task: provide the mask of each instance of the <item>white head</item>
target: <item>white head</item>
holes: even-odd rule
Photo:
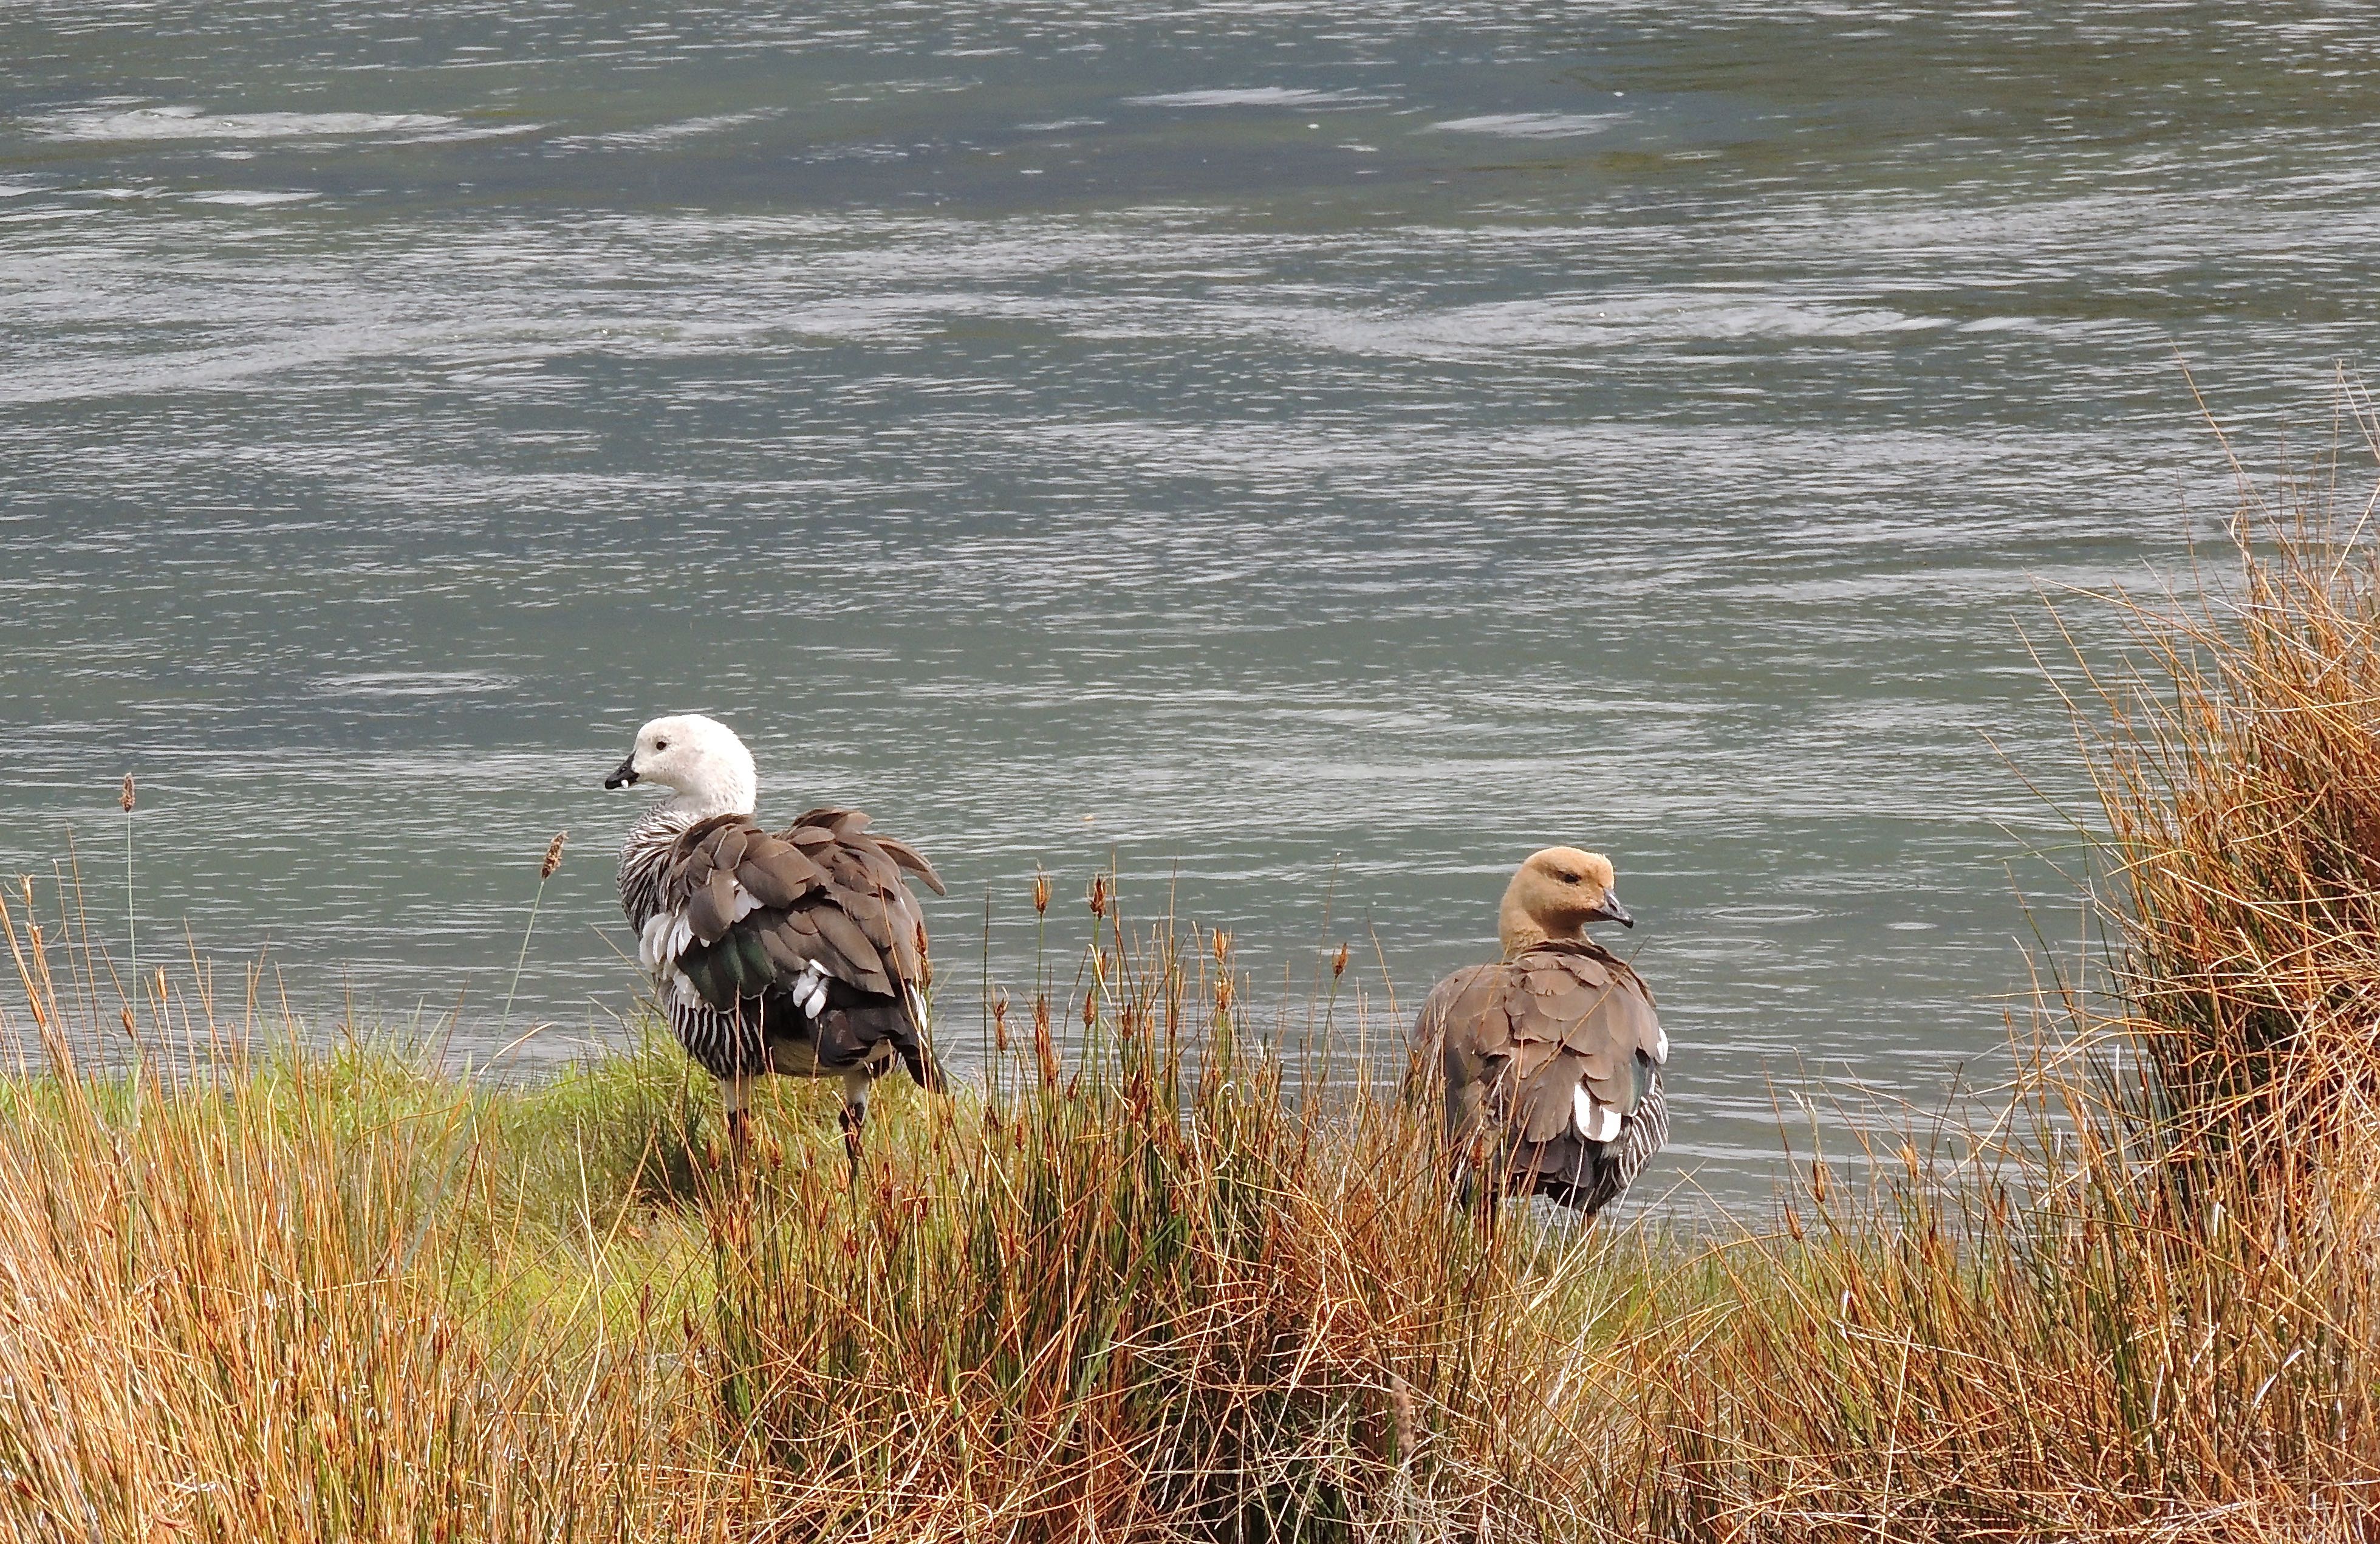
[[[664,806],[699,819],[725,813],[752,813],[758,787],[753,759],[739,738],[722,723],[701,714],[685,714],[654,719],[640,728],[630,754],[603,783],[609,790],[649,782],[674,791]]]

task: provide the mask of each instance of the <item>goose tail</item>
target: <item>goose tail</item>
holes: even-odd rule
[[[894,1047],[912,1080],[928,1092],[940,1094],[947,1091],[947,1080],[932,1052],[927,1027],[929,1021],[928,1005],[921,991],[910,985],[904,991],[905,1031],[894,1037]]]

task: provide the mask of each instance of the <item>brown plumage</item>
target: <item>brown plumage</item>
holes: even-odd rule
[[[868,994],[894,999],[930,985],[930,967],[923,951],[924,920],[901,875],[905,869],[940,895],[945,889],[930,865],[908,845],[868,833],[868,817],[853,809],[811,810],[783,833],[770,833],[747,814],[725,814],[697,822],[678,836],[660,876],[662,907],[683,914],[691,938],[674,961],[709,1005],[723,1010],[787,984],[814,966],[828,977]]]
[[[1502,960],[1463,969],[1439,982],[1425,1002],[1415,1028],[1415,1068],[1442,1093],[1446,1137],[1465,1179],[1494,1195],[1541,1193],[1590,1215],[1617,1199],[1667,1137],[1667,1111],[1658,1074],[1668,1052],[1650,990],[1630,966],[1582,934],[1587,920],[1633,921],[1618,901],[1608,858],[1559,846],[1533,854],[1514,875],[1500,912]]]

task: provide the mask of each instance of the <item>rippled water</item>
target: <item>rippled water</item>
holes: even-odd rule
[[[137,768],[143,953],[179,930],[227,959],[267,945],[294,999],[330,1018],[349,996],[384,1020],[462,1005],[461,1041],[489,1052],[546,836],[574,833],[532,943],[516,1016],[559,1021],[528,1053],[563,1053],[627,1003],[608,854],[632,809],[596,786],[644,716],[695,706],[729,717],[760,754],[764,810],[853,800],[935,856],[955,893],[933,907],[957,1049],[971,1041],[987,891],[995,975],[1029,969],[1028,877],[1046,862],[1068,900],[1111,853],[1135,906],[1220,920],[1301,1001],[1319,948],[1376,934],[1400,1001],[1488,949],[1502,872],[1553,839],[1610,850],[1677,1047],[1670,1185],[1754,1195],[1776,1141],[1769,1080],[1857,1079],[1928,1104],[1999,1042],[1999,998],[2024,981],[2019,885],[2055,897],[2058,825],[1984,739],[2054,794],[2077,786],[2064,727],[2017,634],[2036,590],[2168,566],[2225,495],[2176,354],[2255,445],[2289,419],[2315,432],[2329,369],[2373,335],[2380,69],[2359,6],[2072,4],[2054,15],[1891,5],[840,5],[808,9],[438,3],[401,11],[258,1],[0,9],[0,750],[9,768],[0,865],[41,870],[80,842],[97,928],[121,929],[116,777]]]

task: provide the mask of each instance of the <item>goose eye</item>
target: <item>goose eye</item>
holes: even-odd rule
[[[1580,883],[1581,876],[1575,873],[1567,871],[1559,871],[1556,877],[1564,883]]]
[[[667,749],[668,742],[664,739],[657,739],[654,743],[654,749],[657,751]]]

